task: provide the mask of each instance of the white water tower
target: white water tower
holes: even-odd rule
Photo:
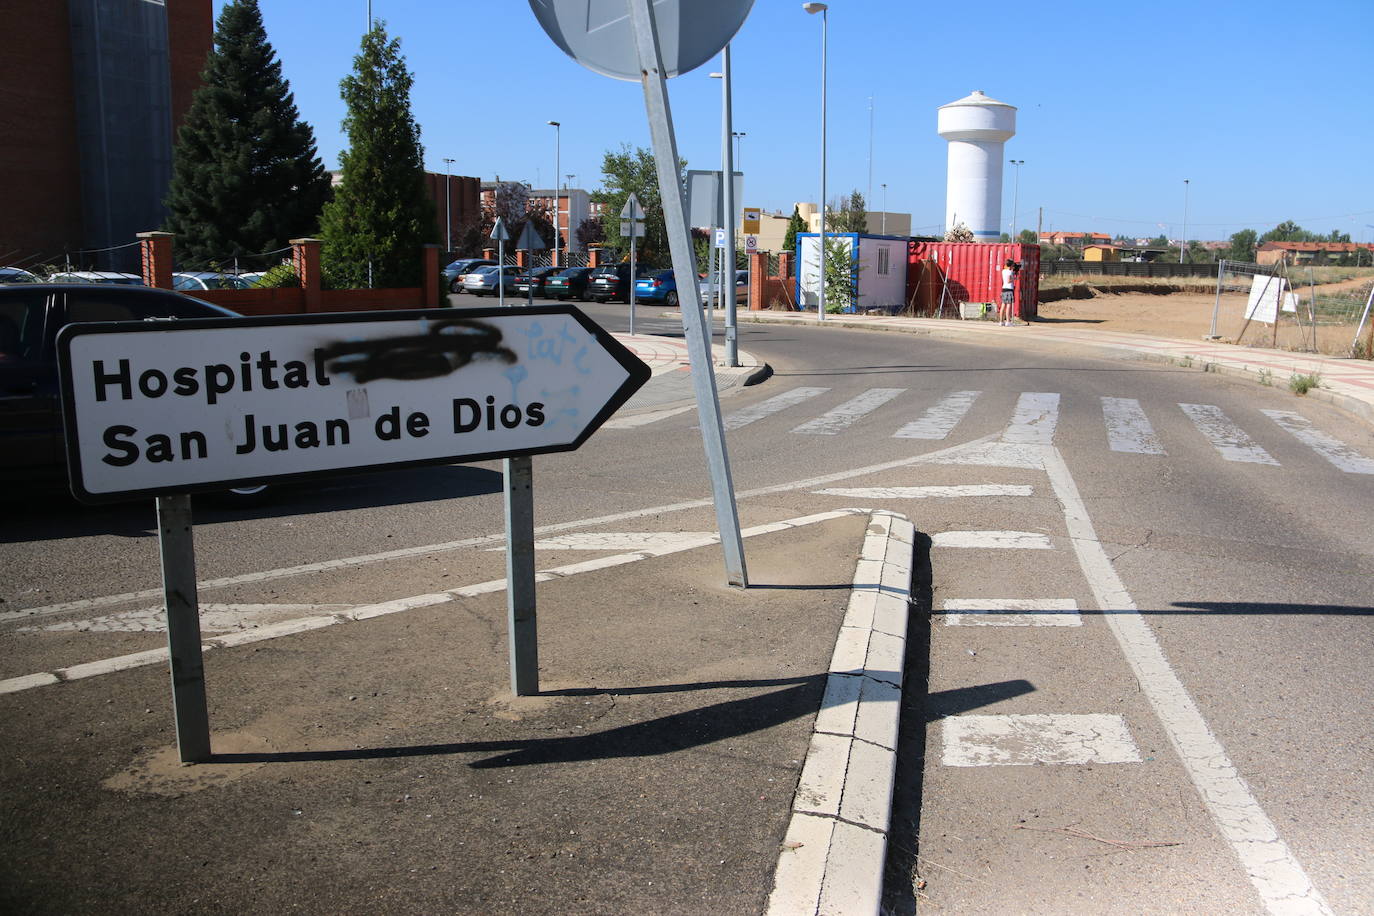
[[[971,229],[976,241],[996,242],[1001,233],[1000,212],[1005,141],[1015,134],[1015,107],[992,99],[976,89],[971,95],[940,107],[938,111],[938,132],[948,143],[946,229],[962,222]]]

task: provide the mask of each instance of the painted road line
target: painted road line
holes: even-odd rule
[[[823,387],[797,387],[753,405],[731,413],[722,418],[725,431],[735,430],[820,395],[831,389]]]
[[[1114,451],[1140,454],[1163,455],[1167,454],[1155,433],[1138,400],[1128,398],[1102,397],[1101,400],[1110,448]]]
[[[690,546],[697,546],[718,541],[719,535],[713,532],[606,532],[568,534],[535,540],[536,551],[623,551],[632,550],[645,553],[666,553],[677,552]],[[486,549],[493,552],[507,549],[503,546]]]
[[[979,549],[1051,549],[1051,543],[1048,535],[1032,532],[1010,531],[948,531],[935,534],[932,538],[932,547],[941,547]]]
[[[956,767],[1003,765],[1075,765],[1140,762],[1140,756],[1123,717],[1116,715],[1031,714],[1027,715],[961,715],[944,719],[942,725],[942,765]]]
[[[603,424],[601,429],[629,429],[644,426],[696,409],[694,404],[633,415],[616,417]]]
[[[261,626],[267,619],[291,615],[299,616],[309,612],[339,612],[349,609],[348,605],[268,604],[232,604],[200,603],[199,607],[201,632],[222,632],[242,630]],[[20,627],[19,632],[72,632],[99,633],[166,632],[166,611],[161,605],[118,614],[54,624],[43,627]]]
[[[1077,603],[1074,599],[977,598],[973,599],[946,599],[943,603],[945,626],[1041,626],[1076,627],[1082,624]]]
[[[995,436],[986,436],[969,442],[928,453],[737,492],[737,500],[790,492],[925,463],[957,463],[1040,468],[1040,458],[1023,447],[992,442]],[[454,541],[442,542],[204,580],[197,584],[202,595],[213,589],[225,588],[371,565],[476,547],[486,547],[503,543],[506,535],[501,532]],[[0,624],[162,598],[162,588],[149,589],[76,600],[50,605],[0,612]],[[648,518],[680,511],[712,507],[713,500],[707,497],[538,526],[533,533],[538,536]]]
[[[1329,916],[1333,913],[1284,842],[1220,744],[1170,664],[1152,629],[1142,616],[1099,541],[1085,505],[1062,456],[1056,449],[1046,448],[1043,463],[1063,509],[1068,537],[1097,603],[1145,695],[1157,715],[1190,778],[1223,837],[1231,845],[1268,912],[1277,916]]]
[[[982,391],[955,391],[928,409],[921,418],[905,425],[893,434],[893,438],[903,438],[933,440],[941,440],[947,437],[969,410]]]
[[[874,388],[866,391],[826,413],[792,429],[791,433],[821,435],[837,435],[865,416],[908,390],[903,388]]]
[[[1262,413],[1339,469],[1348,473],[1374,474],[1374,460],[1364,456],[1343,442],[1313,427],[1310,421],[1297,413],[1279,410],[1261,409]]]
[[[1271,457],[1268,453],[1227,417],[1217,406],[1180,403],[1180,407],[1203,435],[1214,446],[1224,459],[1229,461],[1254,463],[1278,466],[1279,462]]]
[[[1005,442],[1021,444],[1051,445],[1057,424],[1060,396],[1056,393],[1023,392],[1019,398],[1011,422],[1001,438]]]
[[[1029,485],[982,484],[978,485],[937,485],[906,487],[842,488],[830,488],[813,491],[818,494],[856,499],[887,500],[938,498],[995,497],[1024,497],[1033,495],[1033,488]]]

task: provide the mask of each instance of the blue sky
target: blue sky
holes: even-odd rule
[[[1022,159],[1018,228],[1034,228],[1042,206],[1045,229],[1180,236],[1187,188],[1188,237],[1219,240],[1244,227],[1263,231],[1288,218],[1313,231],[1348,231],[1356,241],[1374,241],[1374,114],[1368,65],[1374,57],[1374,1],[1338,0],[1306,5],[1255,0],[1052,6],[997,2],[941,4],[900,0],[829,0],[829,195],[870,188],[870,96],[873,100],[871,208],[912,213],[914,231],[936,231],[944,217],[946,143],[935,133],[935,108],[979,89],[1018,108],[1018,134],[1006,144],[1007,158]],[[412,103],[430,169],[442,173],[444,156],[455,160],[452,173],[551,184],[555,167],[554,119],[561,122],[561,172],[589,191],[599,185],[602,154],[623,144],[650,146],[641,88],[585,70],[550,43],[524,0],[372,0],[373,14],[399,39],[415,82]],[[819,196],[820,17],[805,14],[799,0],[758,0],[732,45],[735,130],[747,133],[740,146],[746,205],[782,210]],[[367,17],[367,0],[322,5],[302,0],[259,0],[269,35],[327,166],[335,167],[344,139],[338,82],[350,70]],[[720,168],[721,100],[718,59],[668,82],[679,146],[690,168]],[[1011,224],[1014,172],[1007,166],[1002,222]]]

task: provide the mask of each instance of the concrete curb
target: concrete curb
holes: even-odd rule
[[[914,525],[902,514],[878,510],[871,512],[869,528],[856,569],[850,599],[831,660],[827,684],[793,802],[792,813],[766,911],[771,916],[879,913],[894,781],[914,547]]]

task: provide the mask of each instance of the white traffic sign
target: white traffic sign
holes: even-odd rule
[[[645,212],[635,193],[631,192],[620,214],[621,219],[641,221],[646,218]]]
[[[477,460],[575,449],[650,377],[650,368],[575,307],[566,305],[493,309],[437,310],[246,318],[72,324],[64,329],[58,340],[70,479],[74,493],[84,501],[218,489],[252,482],[331,474],[346,470]]]
[[[758,238],[754,235],[748,235],[745,239],[745,249],[747,253],[752,253],[757,251],[758,247]]]
[[[498,216],[494,223],[492,231],[489,237],[492,241],[505,241],[510,239],[509,232],[506,226],[503,218]]]
[[[622,220],[620,223],[620,236],[627,238],[642,238],[645,234],[645,222],[638,220]]]
[[[723,228],[715,228],[713,231],[714,247],[718,249],[723,249],[727,247],[727,231]]]
[[[517,250],[543,250],[549,247],[537,231],[532,220],[527,220],[516,246]]]

